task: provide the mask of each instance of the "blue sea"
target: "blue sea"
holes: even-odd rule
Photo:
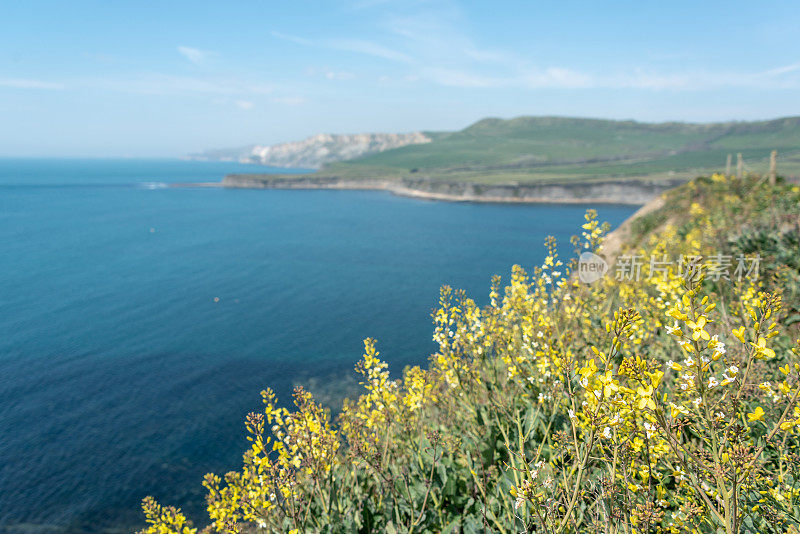
[[[384,192],[244,190],[169,187],[169,183],[216,182],[229,172],[280,172],[275,169],[227,163],[168,160],[0,160],[0,528],[56,532],[129,531],[143,524],[138,505],[146,494],[182,507],[194,518],[203,518],[202,476],[209,471],[221,473],[237,468],[246,445],[243,421],[247,412],[261,409],[260,390],[270,386],[286,401],[294,385],[303,384],[333,406],[354,389],[353,365],[361,355],[363,337],[376,337],[381,354],[398,374],[407,364],[424,364],[434,349],[430,316],[443,283],[462,289],[485,305],[492,274],[507,276],[513,263],[530,268],[542,262],[546,235],[558,237],[563,255],[572,251],[567,239],[579,231],[586,205],[509,205],[435,202],[397,197]],[[630,206],[598,206],[600,217],[616,226],[636,209]]]

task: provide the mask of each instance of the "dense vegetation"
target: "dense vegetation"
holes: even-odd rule
[[[426,132],[434,141],[428,144],[408,146],[328,166],[311,176],[334,176],[342,178],[417,178],[455,182],[500,183],[514,182],[582,180],[604,178],[689,178],[724,165],[728,154],[732,154],[736,165],[736,154],[741,152],[749,171],[766,172],[770,150],[777,149],[781,155],[782,173],[800,175],[800,121],[798,117],[756,122],[701,124],[671,123],[651,124],[638,122],[549,117],[521,117],[512,120],[484,119],[458,132]]]
[[[583,283],[576,274],[578,253],[602,250],[606,229],[589,210],[580,235],[574,238],[575,258],[565,261],[548,239],[546,260],[530,274],[515,266],[508,287],[493,279],[489,305],[481,310],[462,292],[443,287],[433,335],[439,346],[427,369],[407,368],[401,380],[392,380],[371,339],[365,341],[365,355],[355,368],[362,377],[363,395],[345,404],[336,424],[307,391],[297,388],[292,411],[279,406],[271,390],[263,391],[264,411],[248,415],[246,426],[251,444],[240,471],[206,477],[211,532],[519,532],[562,533],[797,532],[800,516],[800,344],[797,340],[800,318],[800,187],[716,175],[695,180],[667,194],[663,207],[635,221],[614,268],[596,283]],[[197,532],[179,511],[146,498],[147,532]]]

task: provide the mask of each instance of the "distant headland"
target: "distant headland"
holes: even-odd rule
[[[245,148],[237,159],[233,151],[210,151],[196,157],[204,159],[228,159],[280,166],[319,168],[316,172],[297,174],[236,174],[227,176],[219,186],[235,188],[324,189],[353,189],[386,190],[399,195],[450,201],[505,202],[584,202],[641,204],[694,176],[725,170],[729,173],[767,173],[772,150],[778,150],[780,174],[792,178],[800,175],[800,116],[764,121],[712,123],[650,123],[562,117],[521,117],[507,120],[488,118],[457,132],[419,132],[401,134],[318,135],[299,142]]]

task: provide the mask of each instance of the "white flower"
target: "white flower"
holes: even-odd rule
[[[733,365],[730,368],[729,366],[728,372],[733,375],[734,375],[738,374],[739,370],[737,366]]]
[[[538,478],[539,472],[543,464],[544,463],[540,461],[535,464],[534,468],[531,472],[531,476],[534,481]]]
[[[570,419],[575,419],[575,412],[571,409],[569,409],[568,412]]]
[[[722,386],[725,386],[733,382],[734,380],[735,379],[731,377],[724,373],[722,378],[723,378],[722,382],[721,383]]]
[[[604,438],[609,439],[611,438],[611,432],[610,427],[605,427],[602,434]]]
[[[692,357],[688,357],[684,362],[686,366],[693,366],[695,363],[694,359]]]
[[[695,406],[698,407],[702,403],[702,399],[698,397],[692,401]]]
[[[670,326],[667,326],[666,329],[667,333],[671,335],[678,335],[681,333],[681,329],[677,321],[675,321],[674,325]]]
[[[720,384],[719,383],[718,380],[714,377],[713,376],[709,378],[708,388],[713,388],[715,387]]]

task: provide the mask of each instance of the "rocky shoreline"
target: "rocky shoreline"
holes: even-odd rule
[[[682,184],[684,180],[662,180],[624,179],[553,183],[507,184],[485,184],[428,180],[423,178],[377,179],[346,179],[335,177],[286,177],[278,175],[234,174],[225,177],[220,186],[228,188],[269,189],[323,189],[346,190],[383,190],[401,196],[433,200],[465,202],[515,203],[591,203],[644,205],[667,190]]]

